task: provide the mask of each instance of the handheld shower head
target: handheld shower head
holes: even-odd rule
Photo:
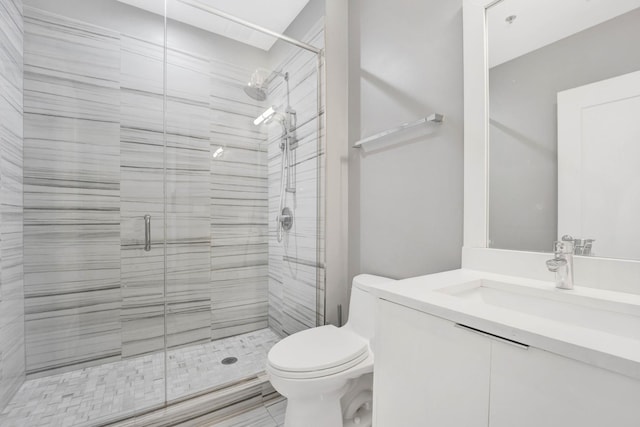
[[[259,125],[264,124],[266,125],[275,122],[280,123],[282,127],[283,131],[283,135],[286,134],[289,129],[290,125],[289,115],[292,113],[288,112],[285,114],[277,110],[275,106],[269,108],[254,120],[254,125],[258,126]]]

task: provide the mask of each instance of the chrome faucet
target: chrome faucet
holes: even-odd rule
[[[574,245],[572,241],[563,240],[563,241],[554,241],[554,258],[546,261],[546,264],[549,271],[556,273],[556,287],[559,289],[571,290],[574,286],[573,277],[573,261]]]

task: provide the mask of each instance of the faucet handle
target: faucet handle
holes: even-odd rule
[[[591,255],[591,253],[593,246],[593,242],[596,240],[594,239],[585,239],[584,242],[583,255]]]
[[[553,245],[553,252],[556,254],[573,254],[574,250],[574,241],[572,240],[564,240],[564,236],[562,241],[555,241]]]

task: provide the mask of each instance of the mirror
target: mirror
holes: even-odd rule
[[[570,234],[576,243],[576,254],[640,260],[640,50],[636,47],[640,36],[640,0],[619,0],[614,2],[603,0],[504,0],[490,6],[486,12],[488,56],[488,135],[488,232],[487,247],[513,250],[550,252],[553,241]]]

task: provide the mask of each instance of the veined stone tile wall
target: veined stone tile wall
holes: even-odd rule
[[[324,165],[324,89],[318,90],[318,80],[323,73],[322,64],[319,70],[317,57],[312,53],[291,47],[289,55],[276,69],[289,73],[290,102],[297,115],[297,132],[298,148],[294,150],[295,161],[293,171],[296,193],[286,193],[285,205],[292,209],[294,216],[293,228],[284,234],[282,242],[277,242],[275,219],[279,209],[281,162],[280,138],[281,130],[277,125],[269,127],[269,256],[269,326],[282,335],[287,335],[324,323],[324,287],[323,214],[324,198],[318,173],[322,174]],[[271,104],[284,108],[286,104],[286,84],[282,78],[276,78],[270,88],[269,100]],[[317,47],[324,47],[324,21],[320,20],[310,30],[304,40]],[[318,96],[321,107],[318,112]]]
[[[121,39],[120,77],[121,81],[120,154],[121,192],[120,263],[121,294],[122,357],[125,358],[164,349],[164,205],[163,186],[164,158],[163,115],[163,47],[122,34]],[[151,251],[145,252],[144,218],[147,214],[151,216]]]
[[[167,52],[166,127],[163,122],[163,46],[129,35],[26,7],[25,62],[25,266],[27,373],[36,377],[162,350],[164,343],[164,308],[167,301],[167,337],[170,348],[204,342],[266,327],[268,322],[267,233],[267,135],[251,123],[265,106],[248,98],[241,89],[253,70],[171,48]],[[144,252],[144,214],[151,215],[152,249]],[[166,228],[164,221],[163,172],[166,168]],[[166,246],[166,293],[163,279]],[[166,129],[166,162],[163,148]]]
[[[275,241],[275,225],[280,179],[279,128],[253,125],[253,119],[270,104],[283,104],[286,93],[282,80],[273,82],[268,102],[254,102],[241,91],[252,71],[223,61],[170,47],[167,51],[167,93],[164,97],[164,47],[139,38],[32,8],[25,8],[25,189],[25,285],[27,374],[36,377],[162,350],[166,328],[169,347],[201,343],[271,326],[282,336],[323,322],[323,287],[318,295],[316,282],[324,283],[324,264],[318,257],[322,236],[322,197],[318,200],[318,168],[323,166],[323,114],[317,114],[317,56],[293,47],[279,68],[290,73],[291,103],[298,114],[298,141],[295,170],[297,193],[286,195],[297,220],[282,245]],[[323,21],[312,28],[306,40],[317,46],[323,46]],[[144,216],[151,215],[152,249],[144,252]]]
[[[267,104],[251,100],[242,89],[252,72],[220,61],[212,61],[211,69],[219,71],[211,76],[210,104],[212,111],[212,119],[210,123],[211,163],[210,193],[211,197],[211,270],[212,275],[211,302],[212,323],[210,332],[215,339],[268,327],[268,219],[267,144],[267,136],[263,129],[254,125],[253,120],[265,110]]]
[[[8,0],[0,3],[0,410],[5,406],[24,381],[25,373],[23,259],[23,61],[23,7],[22,0]]]
[[[25,123],[24,199],[25,203],[25,290],[27,373],[32,374],[118,360],[121,354],[120,217],[120,39],[119,33],[66,19],[25,7],[24,81]]]

